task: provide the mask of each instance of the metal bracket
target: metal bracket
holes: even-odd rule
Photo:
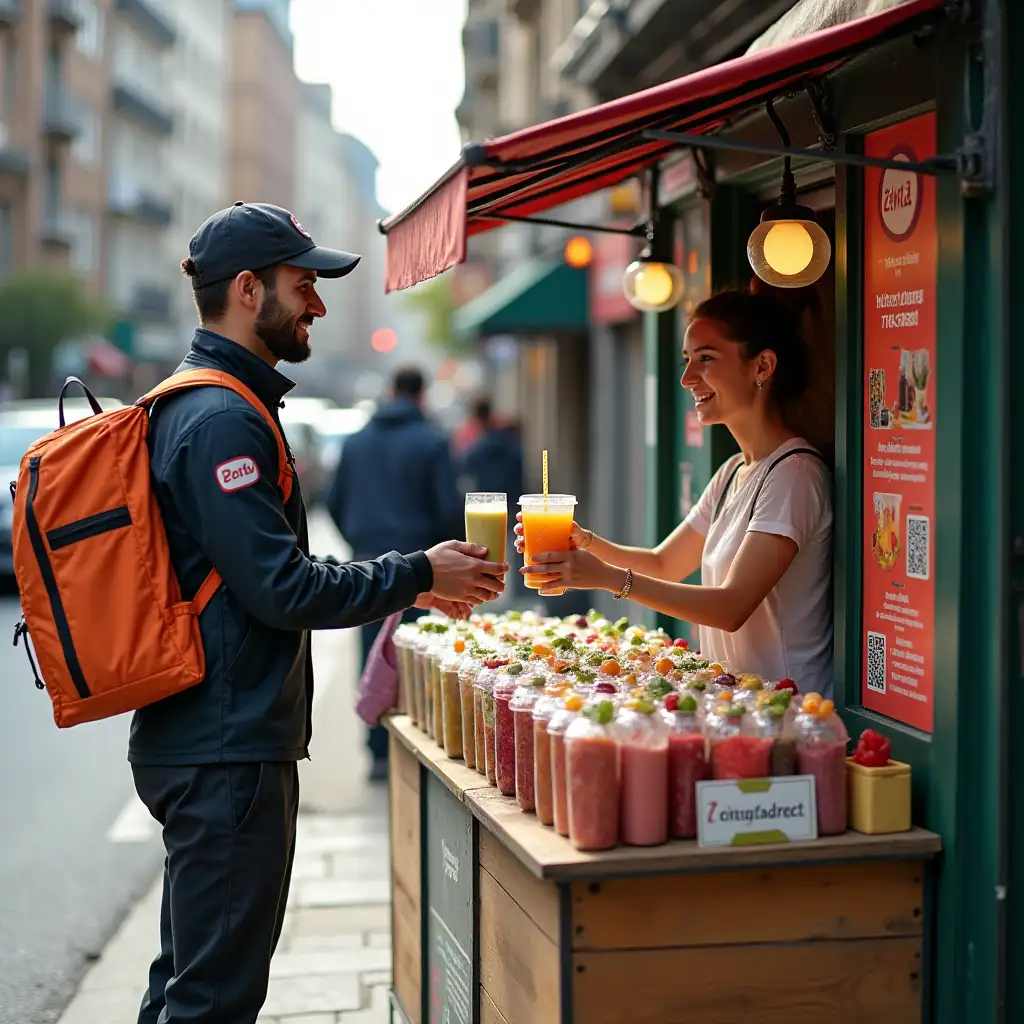
[[[713,200],[716,188],[716,183],[714,155],[712,150],[696,147],[692,151],[692,156],[698,179],[698,185],[696,191],[698,197],[707,201]]]
[[[831,107],[831,98],[827,84],[824,79],[812,79],[805,88],[812,107],[812,115],[819,134],[819,140],[823,149],[830,151],[835,148],[836,134],[833,130],[833,121]]]
[[[992,171],[994,155],[988,134],[983,130],[966,135],[963,146],[956,151],[957,175],[960,181],[960,192],[966,198],[982,198],[992,194],[994,187]]]

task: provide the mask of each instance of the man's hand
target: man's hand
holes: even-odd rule
[[[487,549],[467,542],[451,540],[435,546],[426,552],[433,570],[434,581],[431,594],[435,597],[459,603],[468,603],[473,605],[490,600],[504,591],[504,574],[508,569],[508,564],[483,561]]]
[[[476,604],[457,602],[439,598],[428,592],[419,596],[414,606],[420,609],[437,611],[450,619],[467,619]]]

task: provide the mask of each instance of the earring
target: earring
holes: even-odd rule
[[[757,379],[755,383],[757,388],[760,389],[763,387],[763,380],[761,379]]]

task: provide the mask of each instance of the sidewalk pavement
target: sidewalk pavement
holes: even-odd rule
[[[363,727],[352,710],[359,662],[359,630],[314,633],[313,653],[317,684],[310,761],[300,763],[301,801],[295,864],[282,938],[272,964],[269,991],[259,1024],[387,1024],[391,970],[387,788],[365,783],[369,762],[363,741]],[[128,917],[84,980],[58,1024],[135,1024],[150,965],[159,948],[160,877]],[[335,552],[345,558],[336,534],[327,524],[311,521],[315,553]]]

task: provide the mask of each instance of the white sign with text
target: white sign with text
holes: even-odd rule
[[[813,775],[800,775],[772,778],[697,782],[698,845],[703,846],[735,846],[817,839],[817,823],[815,783]]]

